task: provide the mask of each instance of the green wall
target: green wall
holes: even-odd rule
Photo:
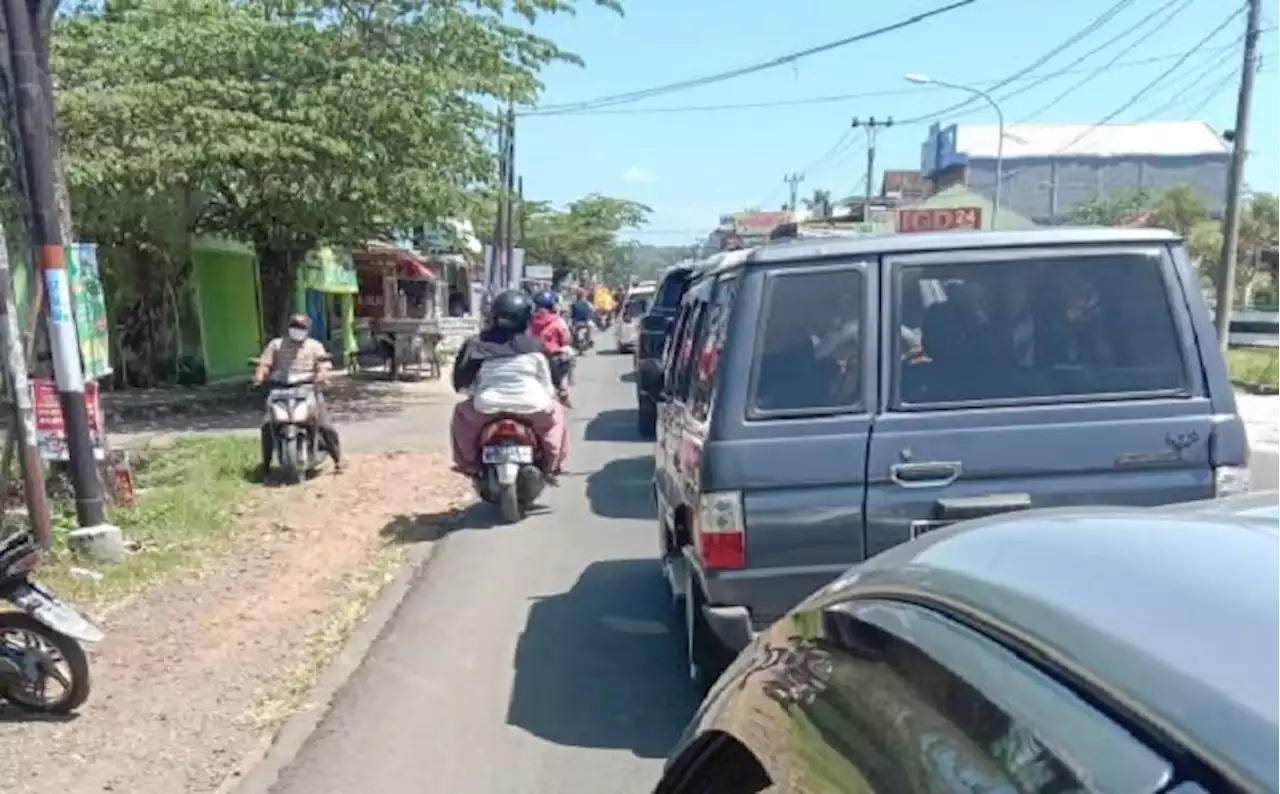
[[[195,246],[192,256],[200,318],[203,355],[207,378],[211,381],[247,376],[251,373],[247,359],[259,356],[264,345],[261,335],[260,302],[257,264],[254,255],[241,247],[230,244],[205,243]]]

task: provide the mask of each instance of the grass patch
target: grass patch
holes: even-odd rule
[[[371,560],[347,578],[343,594],[327,615],[323,624],[306,638],[303,659],[286,673],[283,682],[259,703],[253,714],[253,723],[260,729],[274,729],[301,707],[304,699],[314,688],[320,676],[341,650],[350,634],[365,616],[369,607],[382,591],[396,576],[407,557],[408,548],[400,544],[389,544],[379,548]]]
[[[1280,351],[1273,349],[1241,348],[1228,350],[1227,361],[1230,377],[1234,380],[1265,384],[1275,387],[1280,384]]]
[[[137,550],[118,565],[98,565],[66,552],[67,533],[75,527],[74,511],[67,500],[54,502],[54,553],[38,577],[72,602],[105,602],[131,595],[166,579],[198,568],[208,557],[226,549],[231,539],[236,507],[250,485],[249,473],[255,469],[259,455],[257,439],[231,436],[207,436],[182,439],[172,445],[134,455],[133,464],[137,494],[135,507],[112,509],[111,520]],[[71,570],[77,566],[100,572],[102,579],[84,579],[72,575]]]

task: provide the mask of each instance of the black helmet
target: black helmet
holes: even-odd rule
[[[523,331],[528,328],[533,311],[533,303],[528,294],[520,290],[508,290],[501,293],[494,298],[490,312],[492,324],[496,328],[517,331]]]

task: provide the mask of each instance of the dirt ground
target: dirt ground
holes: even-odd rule
[[[187,580],[159,587],[130,603],[113,605],[97,617],[107,637],[90,655],[95,688],[79,716],[59,721],[40,721],[0,706],[0,741],[7,759],[0,767],[0,790],[35,794],[105,792],[173,794],[215,791],[263,746],[283,718],[305,702],[305,689],[380,586],[391,578],[407,544],[437,539],[471,498],[467,482],[449,472],[446,457],[436,452],[353,455],[348,472],[338,477],[324,475],[296,489],[262,489],[245,508],[235,552]]]

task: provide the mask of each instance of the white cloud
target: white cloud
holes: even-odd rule
[[[623,172],[622,177],[626,182],[642,184],[654,183],[658,181],[656,176],[640,166],[634,165]]]

